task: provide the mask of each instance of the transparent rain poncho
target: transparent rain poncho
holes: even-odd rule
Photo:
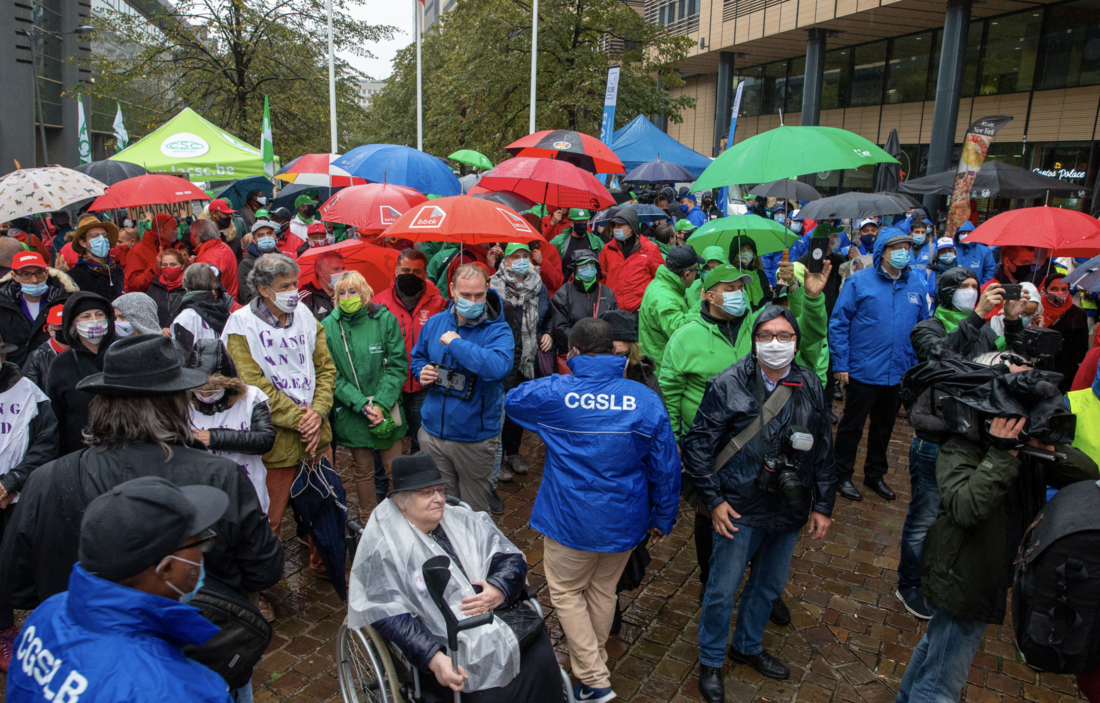
[[[385,618],[406,613],[414,615],[442,642],[446,642],[446,623],[423,583],[422,566],[430,557],[447,554],[432,538],[412,525],[391,500],[387,498],[374,510],[360,540],[353,564],[348,603],[348,626],[356,629]],[[464,506],[446,505],[441,524],[470,579],[453,562],[450,567],[451,577],[445,597],[459,621],[467,617],[461,610],[461,599],[476,595],[470,581],[485,581],[492,555],[521,553],[495,525],[487,513],[477,513]],[[509,626],[495,617],[492,624],[459,633],[459,663],[470,676],[464,691],[477,691],[506,685],[520,672],[520,652],[518,643]]]

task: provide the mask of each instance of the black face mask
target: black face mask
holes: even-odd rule
[[[302,212],[302,217],[308,219],[314,217],[317,209],[315,205],[309,205],[304,207],[304,212]]]
[[[412,297],[422,294],[426,288],[426,281],[415,274],[400,274],[396,276],[396,287],[401,294]]]

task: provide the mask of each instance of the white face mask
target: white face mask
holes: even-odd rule
[[[796,347],[796,341],[782,342],[774,338],[771,342],[765,343],[756,342],[757,358],[760,363],[774,370],[782,369],[789,365],[794,359]]]
[[[256,202],[261,205],[265,205],[268,201],[266,196],[261,196],[256,198]]]
[[[97,344],[106,336],[108,329],[108,321],[104,319],[102,320],[91,320],[79,321],[75,324],[78,335],[93,344]]]
[[[751,252],[741,252],[739,255],[739,259],[742,265],[743,266],[747,266],[752,263],[755,255]]]
[[[299,295],[297,290],[275,293],[274,302],[277,308],[285,313],[293,313],[299,302]]]
[[[956,289],[952,296],[952,305],[956,310],[963,311],[969,311],[974,309],[979,296],[977,289]]]
[[[116,334],[121,337],[126,337],[131,336],[134,332],[134,326],[128,321],[117,321],[116,319],[115,326]]]

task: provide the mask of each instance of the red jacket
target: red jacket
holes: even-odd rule
[[[542,218],[542,235],[548,241],[550,241],[559,235],[565,228],[573,225],[572,221],[568,219],[568,209],[565,209],[562,219],[556,225],[552,223],[552,217],[558,208],[547,208],[548,214]]]
[[[613,240],[601,249],[599,260],[606,278],[603,283],[613,290],[619,308],[634,313],[639,308],[646,288],[655,276],[656,269],[665,262],[658,247],[644,236],[638,234],[639,243],[629,255],[624,259],[618,240]]]
[[[540,276],[551,300],[564,281],[561,258],[557,248],[551,245],[548,240],[539,243],[539,251],[542,256],[542,262],[539,266]]]
[[[125,287],[125,292],[145,292],[159,273],[157,265],[157,257],[163,249],[172,247],[177,237],[177,232],[175,228],[168,229],[158,236],[156,227],[145,231],[140,241],[132,247],[126,256],[124,261]]]
[[[407,357],[411,357],[411,352],[417,341],[421,329],[430,317],[446,309],[449,303],[442,298],[437,287],[430,281],[426,281],[426,289],[411,316],[398,298],[393,286],[376,295],[372,302],[384,305],[398,319],[405,342]],[[407,371],[407,378],[402,390],[406,392],[416,392],[422,390],[422,386],[412,375],[411,371]]]
[[[288,230],[283,240],[277,242],[277,250],[282,253],[296,260],[298,257],[297,252],[300,247],[306,243],[306,242],[296,235],[289,232]]]
[[[46,246],[38,235],[24,232],[20,230],[15,230],[15,234],[10,236],[26,246],[31,250],[40,253],[46,261],[49,261],[52,252]]]
[[[215,266],[220,273],[220,279],[223,286],[232,299],[236,299],[238,295],[238,281],[237,260],[231,248],[219,238],[201,243],[194,251],[197,263],[205,263]]]

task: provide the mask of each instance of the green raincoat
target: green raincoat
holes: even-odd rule
[[[694,316],[685,299],[685,287],[681,279],[664,265],[657,267],[654,279],[647,286],[638,311],[638,337],[643,353],[654,361],[656,365],[655,375],[659,375],[666,346],[672,334],[682,327]]]

